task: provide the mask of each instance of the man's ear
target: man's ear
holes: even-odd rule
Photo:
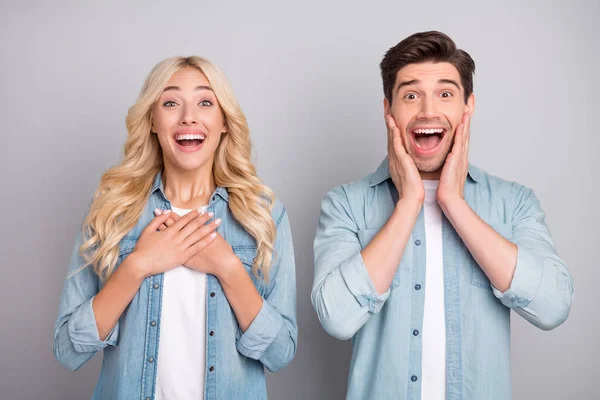
[[[385,96],[383,101],[384,111],[384,119],[390,113],[390,109],[391,105],[386,97]]]
[[[473,115],[475,108],[475,95],[472,93],[471,93],[467,101],[466,107],[465,111],[469,113],[471,115]]]

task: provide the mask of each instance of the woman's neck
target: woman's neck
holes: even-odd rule
[[[196,209],[209,204],[210,197],[216,188],[211,164],[208,168],[202,168],[192,171],[185,171],[165,166],[162,177],[164,186],[165,194],[173,206],[184,209]]]

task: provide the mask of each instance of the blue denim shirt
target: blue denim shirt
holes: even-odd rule
[[[311,301],[325,330],[341,340],[352,338],[353,350],[348,384],[347,399],[421,399],[421,335],[414,335],[413,331],[422,332],[424,305],[426,239],[422,209],[390,287],[380,296],[371,281],[360,253],[388,220],[394,209],[398,194],[391,180],[386,158],[375,172],[361,180],[334,188],[325,196],[314,245],[315,273]],[[443,217],[443,240],[446,342],[446,392],[448,400],[463,399],[511,399],[510,360],[510,309],[545,331],[559,325],[568,317],[573,290],[572,281],[566,266],[557,254],[540,205],[532,190],[490,175],[471,165],[464,191],[466,201],[477,214],[500,234],[518,246],[516,268],[510,288],[503,293],[494,288],[447,219]]]
[[[296,354],[297,340],[295,266],[290,226],[284,206],[278,200],[274,205],[272,215],[277,228],[273,266],[270,271],[270,279],[267,284],[252,273],[251,268],[257,249],[256,242],[234,219],[228,207],[228,192],[223,188],[217,188],[207,208],[223,221],[217,230],[232,247],[252,278],[256,288],[264,299],[262,308],[248,329],[242,334],[232,309],[217,278],[212,275],[207,275],[207,299],[205,399],[267,399],[264,367],[274,372],[287,365]],[[104,341],[100,341],[91,302],[103,285],[91,268],[87,268],[65,280],[59,311],[54,330],[54,352],[57,359],[69,369],[76,370],[102,349],[104,354],[102,370],[92,399],[153,399],[155,394],[161,314],[161,299],[163,291],[163,273],[146,278],[114,329]],[[161,175],[158,174],[144,211],[136,226],[121,240],[117,267],[133,250],[142,231],[154,217],[153,209],[172,209],[163,189]],[[74,247],[68,275],[83,265],[79,253],[80,235]]]

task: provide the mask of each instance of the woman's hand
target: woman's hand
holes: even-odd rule
[[[206,246],[203,250],[197,253],[183,264],[192,269],[209,274],[215,275],[217,278],[222,279],[227,274],[241,266],[241,262],[235,254],[227,241],[222,236],[217,233],[210,246]],[[170,229],[182,218],[176,214],[171,212],[165,222],[160,225],[159,231],[164,231]],[[221,220],[217,219],[209,225],[220,226]]]
[[[172,219],[171,213],[161,213],[143,231],[131,255],[135,258],[137,266],[143,271],[144,276],[149,276],[161,273],[183,264],[210,244],[215,238],[217,224],[204,225],[212,217],[211,213],[201,214],[194,210],[180,218],[167,229],[158,230],[167,220]]]

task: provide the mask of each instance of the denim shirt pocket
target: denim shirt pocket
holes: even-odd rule
[[[475,286],[483,288],[490,288],[491,286],[489,279],[482,269],[477,263],[470,253],[467,248],[466,255],[468,258],[471,265],[471,272],[470,283]],[[512,234],[512,223],[497,222],[489,224],[493,229],[507,240],[511,240]]]
[[[244,267],[251,278],[257,290],[262,297],[264,297],[266,287],[265,282],[262,276],[259,271],[259,277],[256,276],[252,270],[253,263],[257,254],[257,247],[249,245],[241,245],[239,246],[232,246],[233,251],[240,260],[244,266]],[[274,257],[276,256],[274,253]]]
[[[366,247],[374,237],[381,229],[363,229],[358,231],[357,235],[362,249]],[[396,271],[391,286],[392,289],[398,286],[400,282],[399,275],[400,277],[400,266]]]
[[[130,236],[125,236],[121,241],[119,244],[119,263],[128,255],[133,251],[136,245],[139,238]]]

